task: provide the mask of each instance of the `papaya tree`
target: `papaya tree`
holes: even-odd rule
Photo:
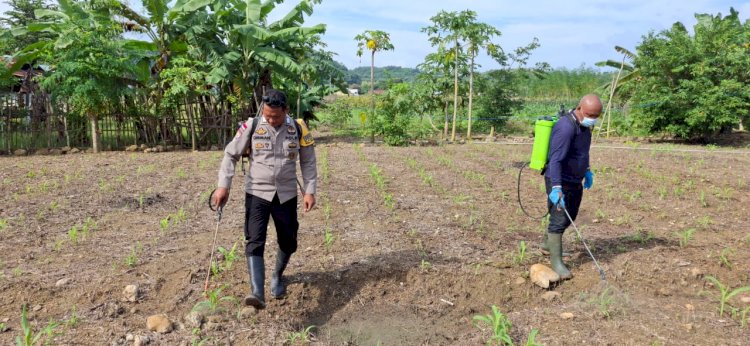
[[[375,112],[375,106],[374,91],[375,87],[374,80],[374,60],[376,52],[394,50],[394,46],[390,40],[390,36],[387,32],[379,30],[366,30],[354,38],[358,43],[357,56],[361,57],[364,53],[365,50],[370,51],[371,60],[370,79],[370,94],[372,99],[371,102],[371,113],[369,122],[372,128]],[[371,131],[371,142],[374,142],[374,131]]]

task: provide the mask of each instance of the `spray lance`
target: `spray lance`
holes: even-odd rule
[[[539,171],[541,175],[544,174],[546,167],[552,130],[557,121],[565,116],[567,112],[561,103],[559,113],[555,116],[544,116],[536,120],[534,128],[534,140],[530,162],[522,165],[519,170],[517,185],[518,197],[518,202],[521,209],[529,218],[536,219],[541,219],[545,217],[549,214],[549,209],[541,216],[535,217],[529,214],[524,208],[521,198],[521,176],[524,169],[527,165],[532,169]],[[589,255],[592,259],[599,272],[601,280],[606,281],[605,273],[592,253],[585,240],[582,236],[577,226],[571,217],[565,206],[557,206],[557,208],[563,210]]]

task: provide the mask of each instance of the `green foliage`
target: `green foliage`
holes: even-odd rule
[[[517,253],[514,255],[513,260],[516,264],[523,264],[526,259],[526,254],[527,246],[525,242],[526,241],[520,241],[518,245]]]
[[[313,339],[314,335],[312,333],[312,329],[316,328],[313,324],[297,332],[292,332],[288,334],[287,340],[290,344],[303,343],[310,343]]]
[[[723,316],[724,309],[730,299],[736,295],[745,292],[750,292],[750,286],[745,286],[737,288],[733,290],[729,287],[720,282],[716,277],[710,276],[706,276],[705,279],[710,282],[714,284],[718,288],[720,292],[719,301],[720,306],[719,307],[720,316]]]
[[[709,139],[738,125],[742,118],[747,120],[750,103],[750,75],[747,67],[750,61],[750,26],[741,24],[737,11],[731,8],[729,16],[696,14],[697,22],[694,26],[692,35],[681,22],[677,22],[668,30],[648,34],[637,48],[638,54],[634,64],[640,70],[640,80],[633,96],[633,102],[638,105],[633,114],[636,125],[652,133],[664,133],[681,138],[693,138]]]
[[[211,270],[214,276],[226,271],[231,270],[234,262],[241,258],[237,251],[239,242],[235,242],[230,250],[227,250],[226,248],[219,246],[217,249],[224,259],[216,263],[212,263]]]
[[[692,239],[695,232],[695,229],[691,228],[691,229],[684,230],[680,232],[675,232],[674,235],[678,238],[680,247],[684,247],[687,246],[688,242]]]
[[[505,345],[510,346],[514,345],[513,341],[510,335],[512,324],[510,320],[494,305],[491,306],[492,311],[491,314],[485,315],[479,315],[473,316],[472,321],[473,325],[478,328],[483,329],[480,325],[485,325],[490,327],[491,335],[487,342],[488,345]]]
[[[234,297],[230,296],[223,296],[222,291],[228,286],[224,285],[224,286],[211,290],[206,293],[206,299],[194,305],[191,311],[207,311],[210,315],[224,310],[220,305],[225,302],[229,302],[233,304],[237,304],[238,300]]]
[[[41,330],[35,333],[27,318],[27,307],[24,303],[22,307],[21,321],[22,335],[16,336],[16,346],[32,346],[38,344],[42,337],[47,336],[47,342],[51,341],[50,337],[54,334],[54,330],[58,327],[58,323],[51,321]]]

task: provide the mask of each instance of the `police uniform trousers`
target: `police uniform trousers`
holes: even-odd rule
[[[296,251],[297,247],[297,237],[299,225],[297,217],[297,196],[281,204],[276,194],[271,202],[265,200],[259,197],[246,193],[244,234],[246,243],[245,252],[246,256],[263,256],[265,246],[269,216],[273,218],[280,250],[290,255]]]

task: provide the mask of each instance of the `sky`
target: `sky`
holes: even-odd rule
[[[593,67],[596,62],[610,59],[619,60],[621,56],[614,50],[614,46],[619,45],[632,51],[649,31],[658,32],[669,28],[678,20],[690,28],[695,24],[694,13],[728,14],[731,6],[738,10],[743,22],[750,17],[750,1],[702,0],[567,0],[516,1],[500,0],[323,0],[321,4],[315,5],[313,14],[306,19],[305,26],[326,23],[327,31],[323,38],[328,50],[338,53],[335,59],[350,68],[370,65],[369,56],[356,57],[357,43],[353,37],[366,30],[382,30],[389,33],[396,50],[376,53],[375,66],[394,66],[415,67],[421,63],[426,55],[436,50],[428,43],[428,36],[419,30],[432,24],[429,19],[441,10],[450,11],[474,10],[477,14],[477,20],[494,26],[503,33],[496,41],[507,51],[526,45],[537,37],[541,46],[533,52],[529,63],[548,62],[552,67],[574,69],[582,66]],[[269,16],[270,21],[281,18],[299,1],[287,0],[277,6]],[[479,57],[480,70],[498,68],[497,63],[485,57]],[[124,0],[139,9],[140,0]],[[3,1],[0,5],[0,12],[5,12],[9,6]]]
[[[436,50],[428,43],[428,36],[419,29],[431,25],[430,18],[442,10],[451,11],[474,10],[477,14],[477,20],[494,26],[503,33],[497,40],[506,51],[527,45],[536,36],[541,46],[531,55],[530,63],[547,62],[553,67],[576,68],[584,65],[592,68],[597,61],[620,58],[613,46],[619,45],[632,51],[650,30],[657,32],[670,28],[678,20],[690,28],[695,24],[694,13],[728,14],[731,6],[738,10],[743,22],[750,17],[750,1],[698,0],[627,0],[570,0],[516,1],[500,0],[325,0],[316,6],[313,14],[306,21],[306,25],[325,23],[328,28],[323,40],[328,44],[327,49],[338,53],[337,59],[349,68],[370,65],[369,56],[356,57],[357,43],[353,37],[365,30],[382,30],[389,33],[396,50],[376,53],[375,66],[393,65],[407,67],[415,67],[422,62],[425,56]],[[297,1],[288,0],[275,9],[271,16],[283,16]],[[482,70],[497,68],[497,63],[487,58],[481,58]]]

